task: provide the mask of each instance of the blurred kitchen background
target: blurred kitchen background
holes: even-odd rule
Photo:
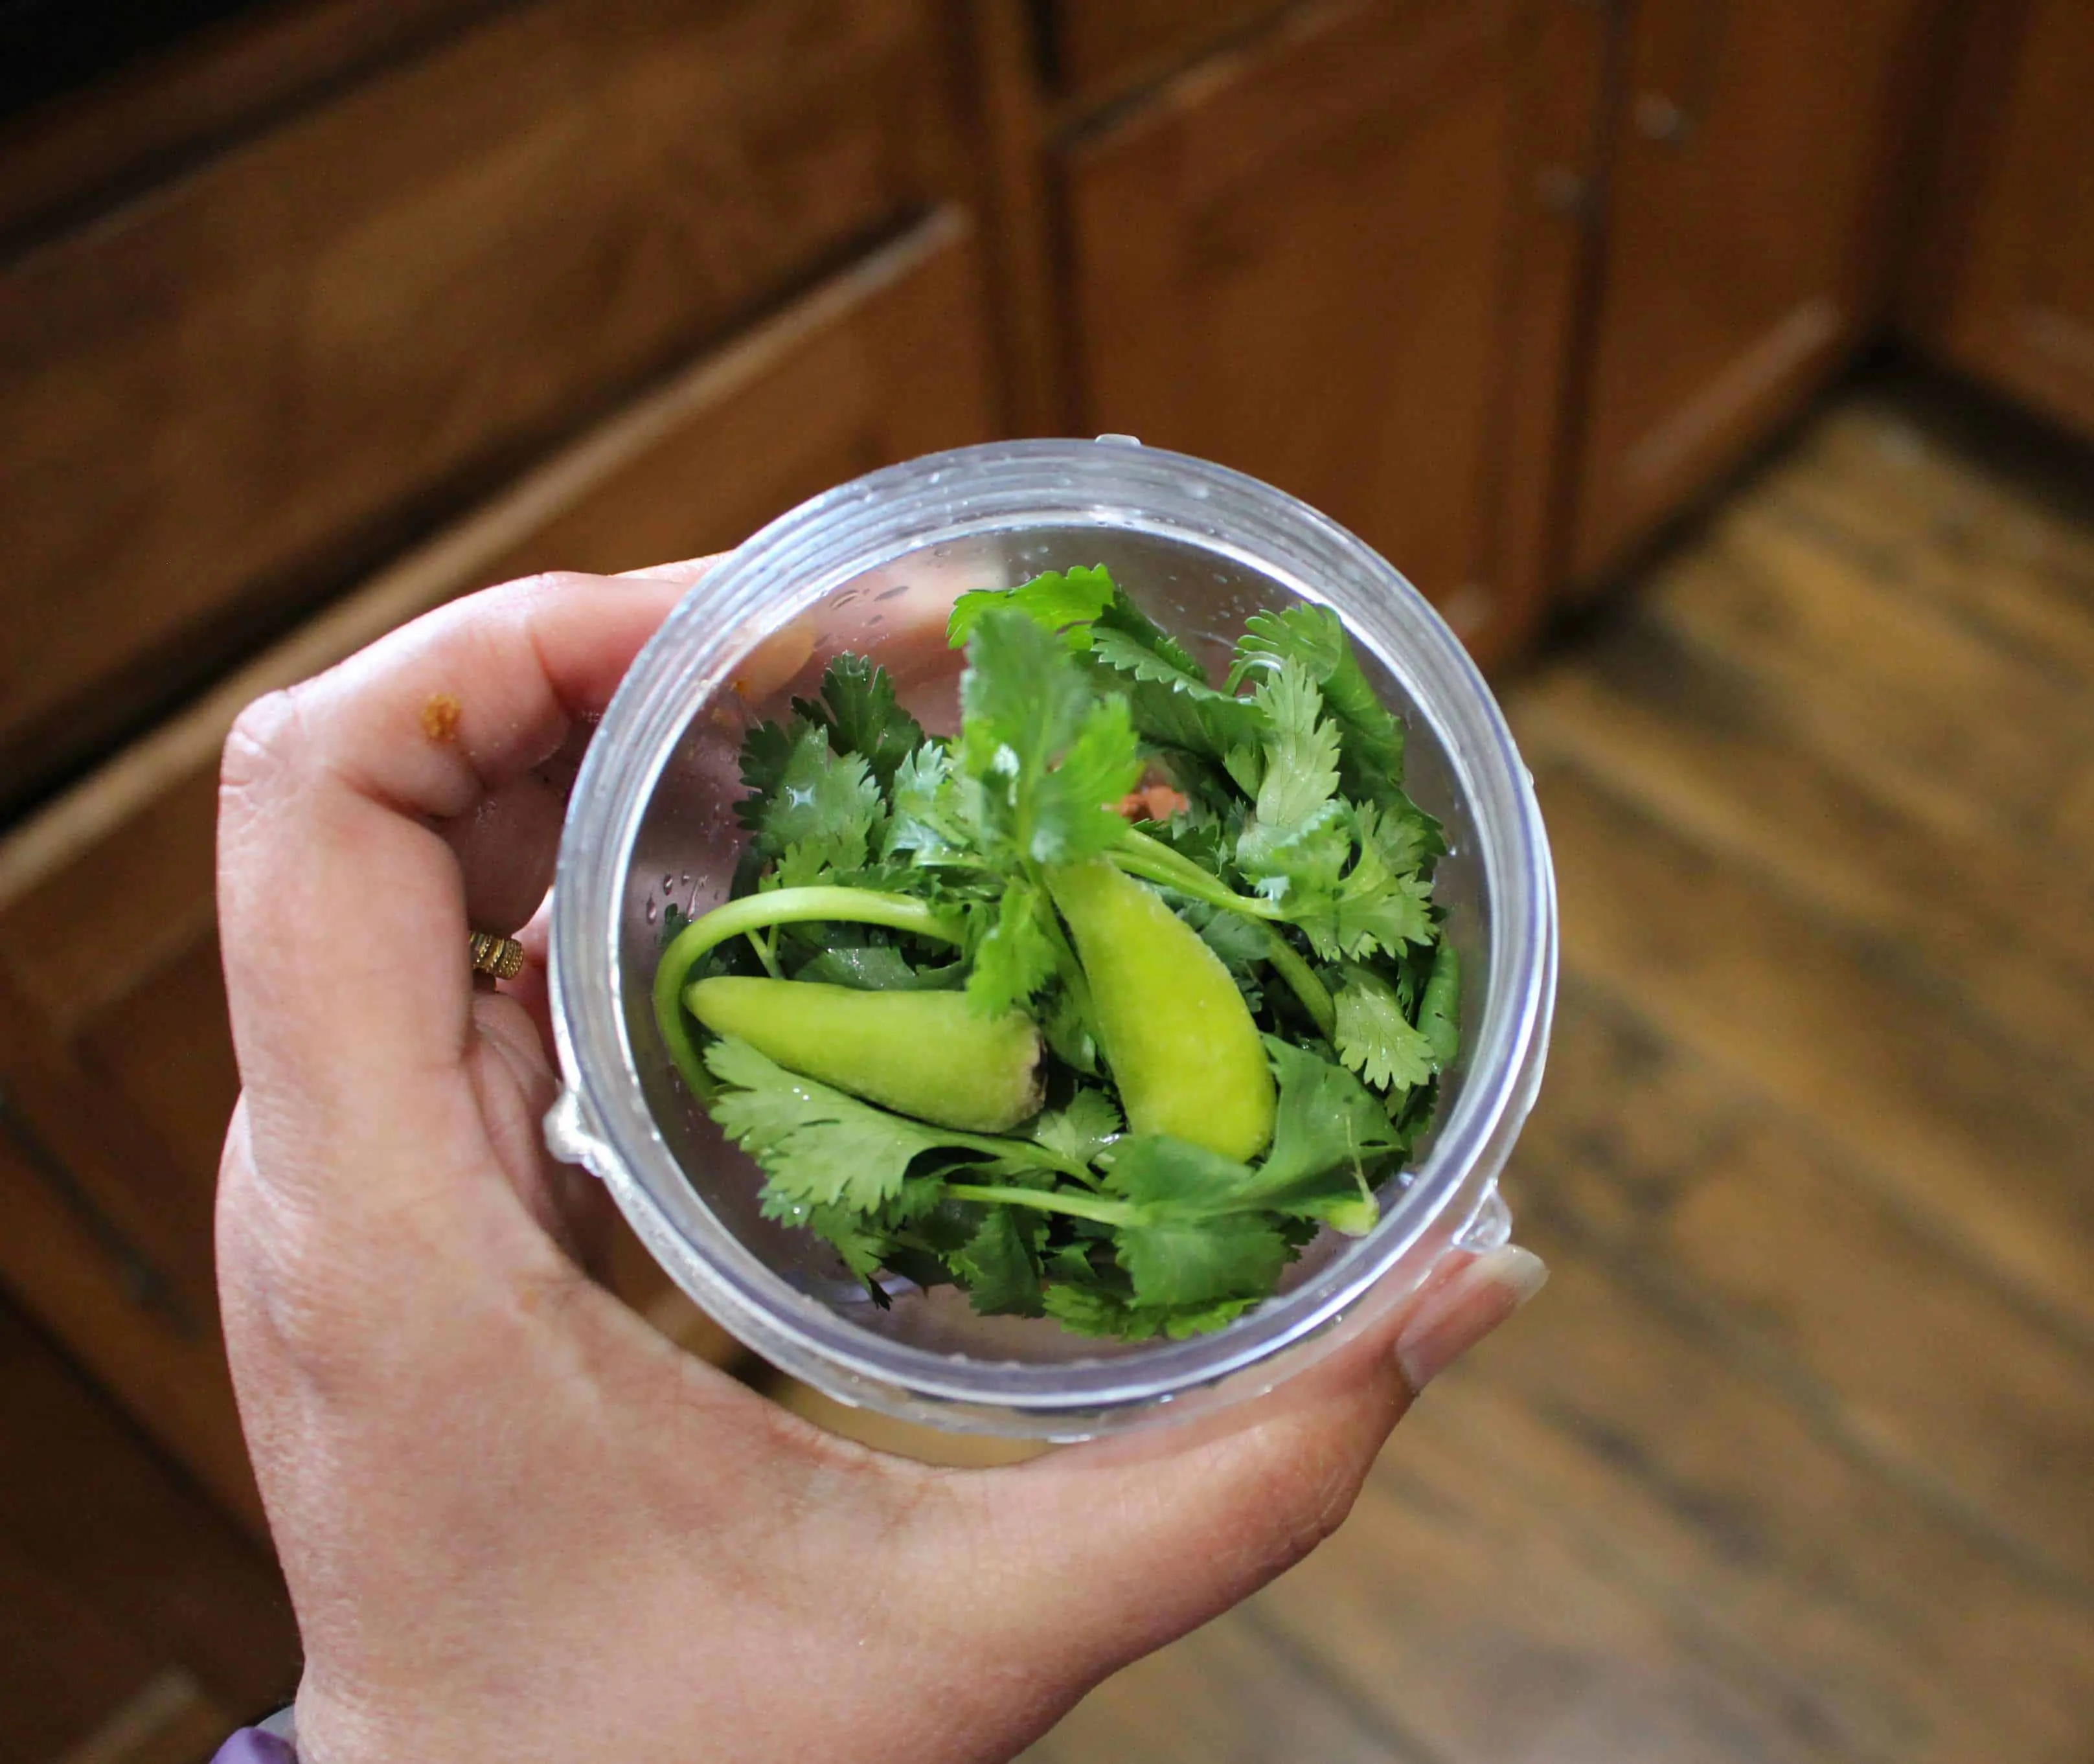
[[[1266,476],[1352,525],[1419,583],[1499,680],[1538,778],[1560,864],[1567,962],[1550,1084],[1509,1180],[1520,1232],[1556,1268],[1544,1299],[1424,1400],[1336,1543],[1247,1607],[1103,1688],[1037,1749],[1057,1764],[2094,1758],[2094,4],[2053,0],[4,0],[0,17],[0,1757],[11,1764],[190,1764],[293,1687],[298,1649],[241,1447],[214,1319],[209,1212],[219,1138],[235,1088],[212,923],[211,823],[217,751],[237,707],[454,594],[549,566],[615,570],[725,547],[799,499],[887,460],[1002,434],[1127,432]],[[727,1363],[736,1350],[628,1248],[621,1287],[663,1331]],[[909,1451],[968,1449],[880,1431],[781,1385],[780,1400]]]

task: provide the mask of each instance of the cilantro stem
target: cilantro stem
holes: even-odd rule
[[[1033,1141],[1008,1136],[969,1134],[963,1132],[941,1129],[940,1143],[980,1151],[1011,1162],[1049,1169],[1094,1187],[1099,1179],[1090,1169]]]
[[[708,1101],[718,1090],[693,1037],[681,998],[690,973],[704,955],[721,942],[777,925],[812,921],[853,922],[875,924],[956,945],[964,940],[961,922],[916,898],[846,887],[813,886],[766,891],[728,902],[686,925],[664,951],[655,971],[652,996],[656,1020],[674,1066],[696,1097]],[[988,1149],[1004,1149],[1000,1141]]]
[[[1270,921],[1284,918],[1284,912],[1273,902],[1239,893],[1165,844],[1132,828],[1106,854],[1120,869],[1180,893],[1249,916]]]
[[[953,1198],[988,1204],[1015,1204],[1077,1217],[1110,1226],[1123,1226],[1136,1223],[1139,1215],[1133,1204],[1092,1195],[1074,1194],[1058,1190],[1052,1191],[949,1183],[945,1192]]]
[[[1268,959],[1305,1008],[1326,1040],[1334,1040],[1336,1027],[1335,1006],[1330,992],[1301,955],[1289,945],[1277,926],[1267,924]]]

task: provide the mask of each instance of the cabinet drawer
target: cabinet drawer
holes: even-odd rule
[[[300,632],[0,843],[0,1079],[11,1112],[0,1136],[0,1278],[119,1395],[150,1430],[229,1504],[255,1514],[210,1314],[210,1210],[219,1142],[237,1083],[216,963],[212,856],[218,754],[234,716],[254,696],[312,674],[433,605],[493,581],[554,567],[615,571],[725,549],[804,497],[883,463],[988,437],[990,403],[975,244],[963,221],[943,211],[723,350],[684,370]],[[643,1256],[626,1255],[622,1292],[688,1345],[704,1332]]]
[[[8,437],[0,517],[11,540],[0,587],[0,797],[20,798],[389,549],[843,247],[926,202],[945,164],[934,0],[537,0],[465,32],[0,271],[0,431]]]

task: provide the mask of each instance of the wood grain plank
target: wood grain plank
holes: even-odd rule
[[[1923,976],[1759,885],[1579,769],[1545,763],[1537,776],[1555,846],[1567,958],[1575,967],[1614,978],[1669,1034],[1728,1068],[1834,1144],[1914,1221],[1983,1259],[2083,1339],[2094,1329],[2094,1194],[2086,1182],[2087,1146],[2094,1144],[2094,1086],[2031,1084],[2025,1063],[1962,1022]]]
[[[2035,671],[2071,685],[2094,680],[2094,489],[2090,489],[2083,451],[1923,382],[1876,387],[1827,412],[1755,488],[1754,494],[1879,580],[1950,614],[1992,647]]]
[[[1739,663],[1683,641],[1668,624],[1631,609],[1581,652],[1578,667],[1558,670],[1515,693],[1510,706],[1523,751],[1583,768],[1740,874],[1750,875],[1940,989],[1944,1004],[2043,1070],[2094,1079],[2094,883],[2075,867],[2049,862],[2023,845],[1932,824],[1823,758],[1793,727],[1784,699]]]
[[[2066,809],[2094,780],[2094,696],[2001,653],[1952,616],[1819,544],[1811,532],[1749,497],[1725,510],[1706,538],[1667,567],[1652,585],[1651,609],[1683,638],[1752,672],[1779,698],[1796,734],[1825,759],[1927,823],[1969,837],[2014,843],[2081,865],[2094,854],[2074,831]]]
[[[1436,1392],[1399,1430],[1352,1516],[1332,1544],[1253,1601],[1258,1616],[1324,1664],[1358,1701],[1450,1763],[1518,1757],[1606,1757],[1625,1764],[1831,1757],[1820,1736],[1835,1723],[1822,1695],[1753,1666],[1696,1614],[1675,1612],[1607,1562],[1610,1543],[1596,1544],[1505,1455],[1543,1455],[1544,1479],[1573,1452],[1522,1410],[1484,1424],[1446,1414],[1455,1406]],[[1551,1359],[1592,1345],[1566,1332],[1561,1313],[1546,1335]],[[1859,1730],[1840,1735],[1854,1758],[1890,1756]]]
[[[1966,1760],[2014,1753],[2066,1763],[2094,1739],[2094,1635],[2085,1603],[2039,1584],[1826,1442],[1781,1395],[1739,1369],[1697,1328],[1569,1235],[1529,1214],[1520,1228],[1555,1270],[1545,1297],[1428,1395],[1386,1451],[1360,1510],[1335,1544],[1258,1599],[1256,1607],[1336,1668],[1356,1694],[1404,1721],[1449,1759],[1557,1757]]]
[[[1247,1613],[1223,1618],[1122,1673],[1097,1690],[1023,1757],[1023,1764],[1427,1764],[1431,1756],[1357,1711],[1312,1663],[1296,1659]]]
[[[1536,1173],[1523,1211],[1547,1218],[1636,1268],[1639,1277],[1688,1314],[1744,1371],[1783,1393],[1829,1441],[2036,1578],[2094,1598],[2094,1354],[2065,1339],[1958,1252],[1912,1226],[1822,1142],[1667,1038],[1604,978],[1574,975],[1562,1003],[1553,1082],[1522,1143],[1522,1167]]]

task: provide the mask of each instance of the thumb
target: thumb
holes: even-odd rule
[[[1450,1251],[1395,1317],[1256,1402],[1180,1425],[1081,1447],[975,1479],[999,1535],[1022,1556],[1018,1574],[1028,1594],[1017,1615],[1027,1627],[1027,1648],[1075,1651],[1066,1665],[1084,1677],[1101,1676],[1219,1614],[1301,1559],[1343,1522],[1382,1445],[1423,1386],[1531,1297],[1547,1278],[1542,1262],[1510,1245],[1479,1254]]]

